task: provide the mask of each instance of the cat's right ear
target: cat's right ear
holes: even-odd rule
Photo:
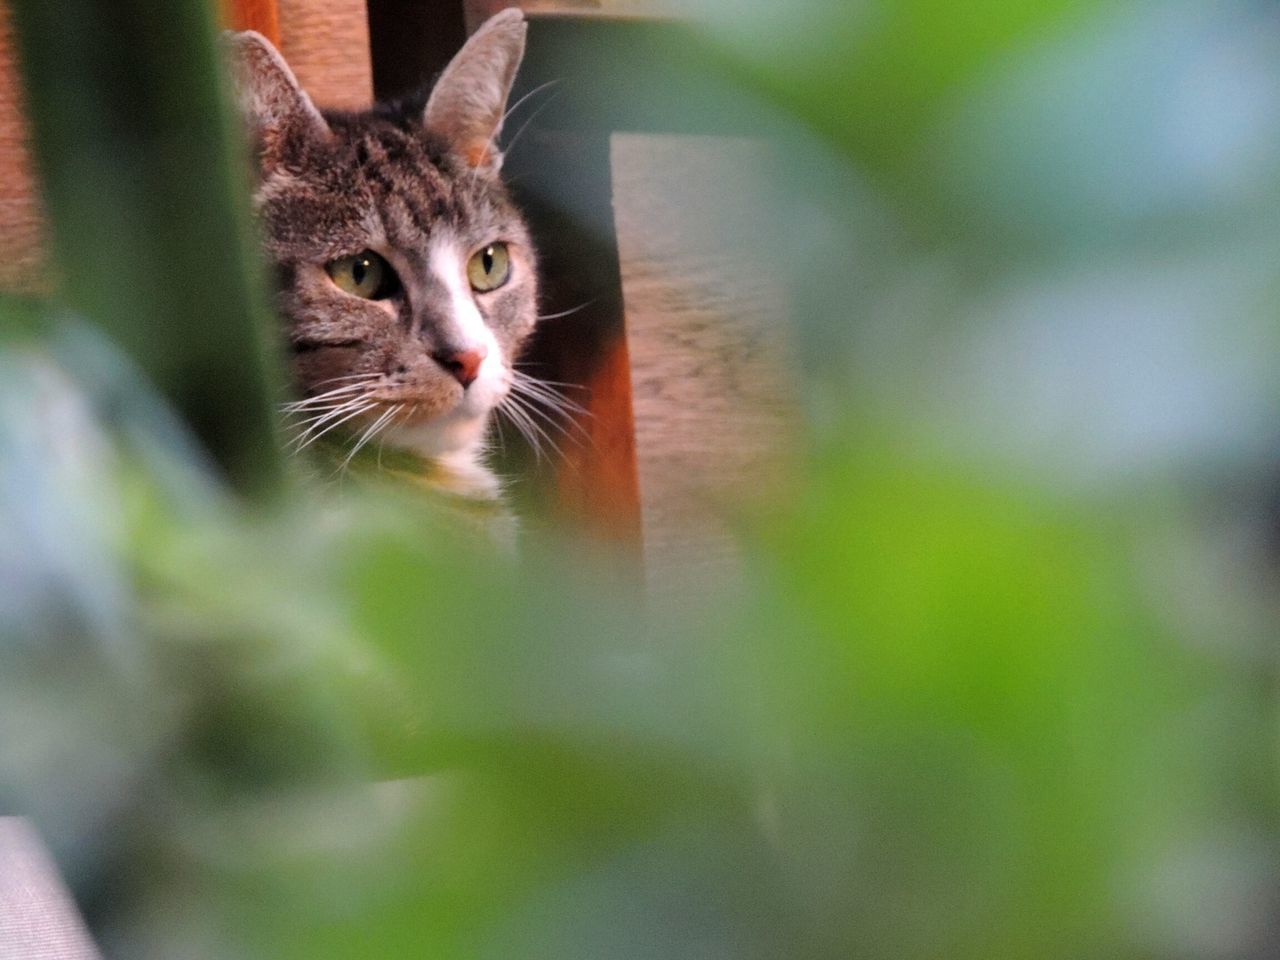
[[[471,37],[442,73],[429,98],[423,114],[425,128],[441,136],[469,166],[497,171],[502,159],[496,145],[506,114],[506,106],[516,73],[524,53],[527,27],[522,13],[518,8],[509,8],[491,17]]]
[[[255,31],[229,32],[225,35],[231,55],[232,70],[238,102],[251,131],[267,152],[289,135],[328,137],[331,133],[327,124],[279,52],[265,37]]]

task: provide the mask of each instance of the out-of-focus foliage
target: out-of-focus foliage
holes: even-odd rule
[[[60,271],[60,295],[109,333],[189,424],[235,486],[261,496],[279,480],[267,365],[276,350],[268,339],[259,263],[243,198],[247,171],[217,74],[212,3],[165,4],[144,0],[108,4],[89,0],[10,0],[26,85],[26,104]]]
[[[37,818],[108,950],[120,957],[1063,957],[1204,958],[1270,956],[1277,943],[1271,527],[1277,209],[1279,16],[1262,3],[738,3],[698,5],[707,84],[750,106],[779,149],[777,256],[791,277],[807,414],[807,458],[789,495],[740,517],[747,583],[692,610],[642,606],[562,543],[534,544],[518,566],[491,559],[468,534],[396,490],[298,487],[270,510],[244,504],[213,479],[184,432],[101,337],[52,308],[5,304],[0,406],[0,803]],[[77,229],[77,208],[52,204],[60,229]]]

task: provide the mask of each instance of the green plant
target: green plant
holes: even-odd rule
[[[786,236],[810,412],[801,477],[787,496],[739,517],[745,581],[693,610],[638,606],[567,543],[534,543],[518,568],[493,562],[412,497],[376,485],[334,493],[282,475],[269,424],[274,377],[207,17],[200,2],[50,4],[14,3],[65,305],[3,302],[0,395],[0,803],[39,822],[112,956],[429,957],[1207,957],[1263,955],[1275,875],[1274,706],[1260,500],[1275,387],[1270,358],[1275,223],[1276,141],[1248,141],[1250,164],[1216,153],[1188,172],[1174,146],[1151,147],[1165,191],[1140,192],[1119,150],[1138,141],[1086,108],[1150,96],[1151,75],[1185,77],[1180,66],[1213,61],[1231,77],[1272,77],[1263,50],[1275,27],[1247,4],[1178,15],[1143,5],[1084,6],[1059,19],[986,3],[954,34],[950,7],[891,4],[879,26],[820,4],[748,5],[740,20],[712,16],[700,36],[717,78],[751,101],[786,149]],[[788,56],[755,43],[767,10],[801,54],[807,39],[853,58]],[[1158,34],[1170,49],[1125,45]],[[1074,121],[1095,139],[1059,136]]]

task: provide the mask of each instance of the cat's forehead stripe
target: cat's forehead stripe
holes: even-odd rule
[[[449,181],[432,161],[422,144],[400,131],[388,126],[366,132],[357,144],[357,153],[366,159],[360,170],[380,203],[406,214],[409,222],[395,232],[405,234],[404,240],[410,240],[414,231],[423,236],[430,236],[434,226],[442,222],[459,222],[465,214],[460,198]]]

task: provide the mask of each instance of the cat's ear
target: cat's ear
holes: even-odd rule
[[[454,152],[472,167],[482,167],[496,171],[502,161],[496,143],[505,116],[507,100],[524,52],[527,27],[520,9],[508,9],[492,17],[481,26],[452,60],[435,85],[424,111],[423,120],[427,129],[443,137]]]
[[[237,97],[241,110],[253,132],[267,146],[294,132],[305,135],[328,136],[330,131],[325,121],[279,52],[265,37],[255,31],[227,32],[226,40],[231,53],[232,69]]]

